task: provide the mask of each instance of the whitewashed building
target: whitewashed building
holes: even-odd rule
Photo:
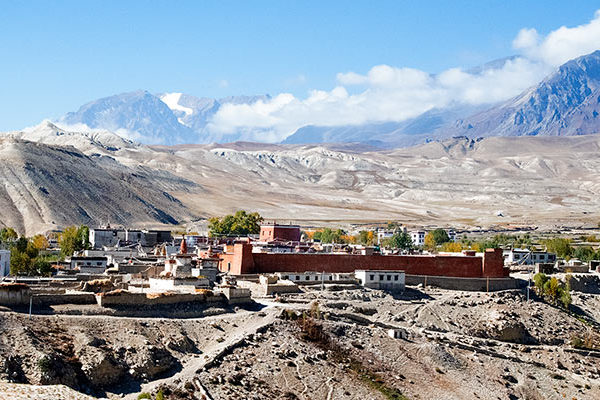
[[[394,231],[392,230],[388,230],[381,228],[377,230],[377,244],[381,244],[382,240],[388,239],[390,238],[394,235]]]
[[[515,248],[516,249],[506,250],[503,253],[506,264],[533,265],[539,263],[556,263],[556,254],[544,251],[532,251],[527,249],[523,249]]]
[[[0,277],[6,276],[9,275],[10,271],[10,251],[8,250],[0,250]]]
[[[73,256],[75,257],[71,257],[71,270],[79,270],[80,273],[91,274],[100,274],[104,273],[107,267],[107,257],[77,257]]]
[[[355,278],[364,286],[373,289],[378,289],[394,291],[403,291],[405,288],[405,272],[398,270],[355,270]]]
[[[418,246],[422,246],[425,244],[425,240],[426,232],[422,230],[418,230],[420,231],[412,231],[411,230],[410,235],[413,245]]]

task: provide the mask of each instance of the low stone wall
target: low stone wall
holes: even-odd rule
[[[33,304],[40,306],[47,306],[63,304],[96,304],[96,299],[94,293],[71,293],[67,294],[33,294]]]
[[[519,288],[521,281],[511,278],[468,278],[446,277],[419,275],[410,275],[406,274],[406,285],[416,285],[420,284],[438,287],[440,288],[453,290],[476,291],[494,291],[514,289]]]
[[[148,306],[171,305],[182,303],[202,303],[221,302],[226,301],[224,297],[220,295],[207,296],[203,294],[171,293],[155,294],[139,293],[122,292],[118,293],[111,293],[94,295],[98,305],[105,307],[133,307]]]
[[[584,293],[600,294],[600,276],[596,274],[588,274],[584,275],[575,275],[571,278],[570,282],[571,290],[572,290]]]
[[[275,283],[273,284],[264,284],[260,285],[264,290],[264,295],[268,296],[271,295],[278,294],[293,293],[297,293],[301,291],[296,284],[289,284]]]
[[[5,306],[17,306],[28,305],[30,301],[31,295],[31,290],[28,285],[16,283],[9,283],[7,284],[0,284],[0,305]]]
[[[587,273],[590,271],[589,266],[585,265],[572,266],[564,265],[566,266],[562,266],[558,269],[562,272],[571,273]]]
[[[249,303],[252,301],[251,297],[251,293],[250,289],[237,287],[223,287],[219,289],[228,300],[229,304],[240,304]]]

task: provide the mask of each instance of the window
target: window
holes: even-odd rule
[[[391,275],[387,275],[387,280],[390,281],[391,281],[392,276]]]
[[[286,275],[282,276],[283,281],[284,280],[287,280],[289,278],[287,277],[289,276]]]
[[[373,274],[369,275],[369,280],[373,281],[375,278]]]
[[[310,278],[310,276],[306,276],[305,280],[307,280],[307,282]]]
[[[300,276],[296,276],[295,279],[296,280],[300,280]]]
[[[397,281],[398,281],[399,276],[398,275],[394,275],[394,280]]]
[[[316,275],[315,274],[314,280],[317,281],[319,277]]]
[[[331,278],[333,278],[330,274],[329,279],[330,281],[334,280]]]
[[[101,266],[103,264],[101,262],[97,262],[97,266]]]
[[[228,271],[230,271],[231,267],[231,263],[229,262],[228,261],[227,266]]]
[[[381,282],[384,278],[384,276],[383,275],[379,275],[379,279]]]

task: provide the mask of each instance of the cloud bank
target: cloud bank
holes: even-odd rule
[[[311,90],[306,98],[300,99],[288,93],[279,94],[268,101],[261,101],[251,104],[225,104],[213,117],[207,128],[215,139],[228,134],[241,133],[244,140],[275,142],[282,140],[302,126],[311,125],[327,126],[356,125],[375,122],[402,121],[419,115],[431,109],[462,105],[476,105],[491,104],[509,99],[538,82],[560,65],[570,59],[590,53],[600,48],[600,9],[590,22],[573,28],[561,27],[542,37],[534,28],[521,28],[512,44],[519,55],[496,65],[472,73],[459,68],[452,68],[435,75],[416,69],[381,65],[372,67],[365,75],[351,71],[337,74],[337,86],[330,91]]]

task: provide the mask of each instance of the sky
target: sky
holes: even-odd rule
[[[483,104],[506,99],[534,83],[568,59],[600,47],[600,7],[596,1],[424,1],[131,1],[7,1],[0,7],[0,131],[24,128],[77,109],[84,103],[105,96],[140,89],[152,92],[182,92],[202,97],[222,97],[232,95],[272,94],[273,101],[249,106],[224,107],[215,118],[210,128],[220,132],[247,131],[250,138],[274,141],[305,124],[335,125],[406,119],[434,107],[444,107],[454,103]],[[488,76],[478,77],[466,72],[469,68],[510,55],[520,56]]]

